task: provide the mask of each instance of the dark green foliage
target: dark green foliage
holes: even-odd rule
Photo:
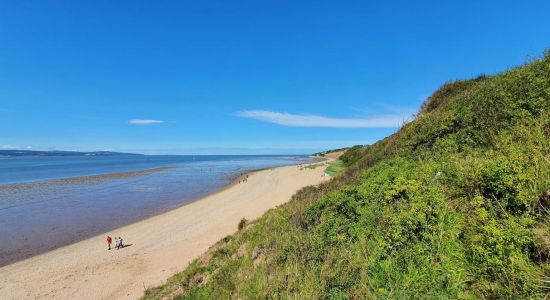
[[[196,261],[163,286],[147,292],[146,298],[155,298],[180,296],[188,299],[231,298],[254,299],[419,299],[532,299],[543,298],[550,289],[550,124],[550,54],[542,59],[498,75],[448,83],[427,100],[415,120],[403,126],[398,132],[371,146],[350,148],[340,159],[349,166],[346,171],[318,187],[307,187],[298,192],[289,203],[272,210],[229,239],[221,242],[209,252],[211,259],[206,262]],[[202,274],[209,277],[207,283],[197,284],[196,278]]]
[[[342,161],[348,166],[352,165],[354,163],[359,160],[362,156],[363,151],[361,150],[365,149],[365,146],[363,146],[358,145],[350,148],[340,157],[341,162]]]
[[[246,225],[248,221],[247,220],[246,218],[242,218],[239,223],[238,226],[238,230],[242,230]]]
[[[465,91],[473,85],[487,78],[487,75],[480,75],[474,79],[468,80],[457,80],[453,82],[447,82],[438,90],[425,101],[422,105],[419,112],[421,114],[430,112],[438,108],[442,105],[448,100],[460,93]]]

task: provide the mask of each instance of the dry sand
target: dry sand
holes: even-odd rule
[[[236,231],[240,218],[254,219],[259,217],[267,210],[285,202],[301,187],[318,184],[328,177],[323,176],[324,167],[300,170],[298,166],[288,166],[255,172],[250,175],[247,183],[235,184],[219,192],[192,203],[159,215],[65,247],[0,268],[0,299],[27,299],[48,298],[71,299],[137,299],[143,294],[144,288],[158,285],[176,272],[180,271],[217,241]],[[106,235],[123,237],[125,244],[132,245],[122,249],[108,251],[105,240]]]

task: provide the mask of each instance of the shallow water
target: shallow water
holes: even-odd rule
[[[118,156],[114,157],[32,157],[0,158],[0,266],[123,226],[196,200],[225,186],[240,173],[255,169],[302,163],[311,159],[303,156]]]

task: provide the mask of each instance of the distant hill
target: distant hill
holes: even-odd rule
[[[146,290],[144,299],[497,299],[548,299],[550,288],[550,51],[545,57],[495,75],[446,83],[423,103],[414,121],[406,124],[395,133],[372,145],[347,149],[340,159],[348,169],[319,186],[302,188],[289,202],[267,212],[263,217],[241,226],[238,232],[221,240],[204,255],[161,286]]]
[[[143,154],[125,153],[106,151],[85,152],[69,151],[60,151],[56,150],[50,151],[45,151],[23,150],[0,150],[0,156],[14,157],[25,156],[110,156],[133,155],[141,155]]]
[[[337,159],[345,153],[349,148],[340,148],[338,149],[329,150],[321,152],[320,152],[313,154],[313,156],[318,157],[334,158]],[[356,146],[351,147],[354,148],[359,147],[363,147],[365,146],[358,145]]]

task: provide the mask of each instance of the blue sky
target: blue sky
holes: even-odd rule
[[[541,55],[550,45],[550,1],[416,1],[72,1],[0,1],[0,148],[128,151],[159,154],[300,153],[374,142],[394,132],[402,121],[412,115],[424,99],[446,81],[502,71]]]

